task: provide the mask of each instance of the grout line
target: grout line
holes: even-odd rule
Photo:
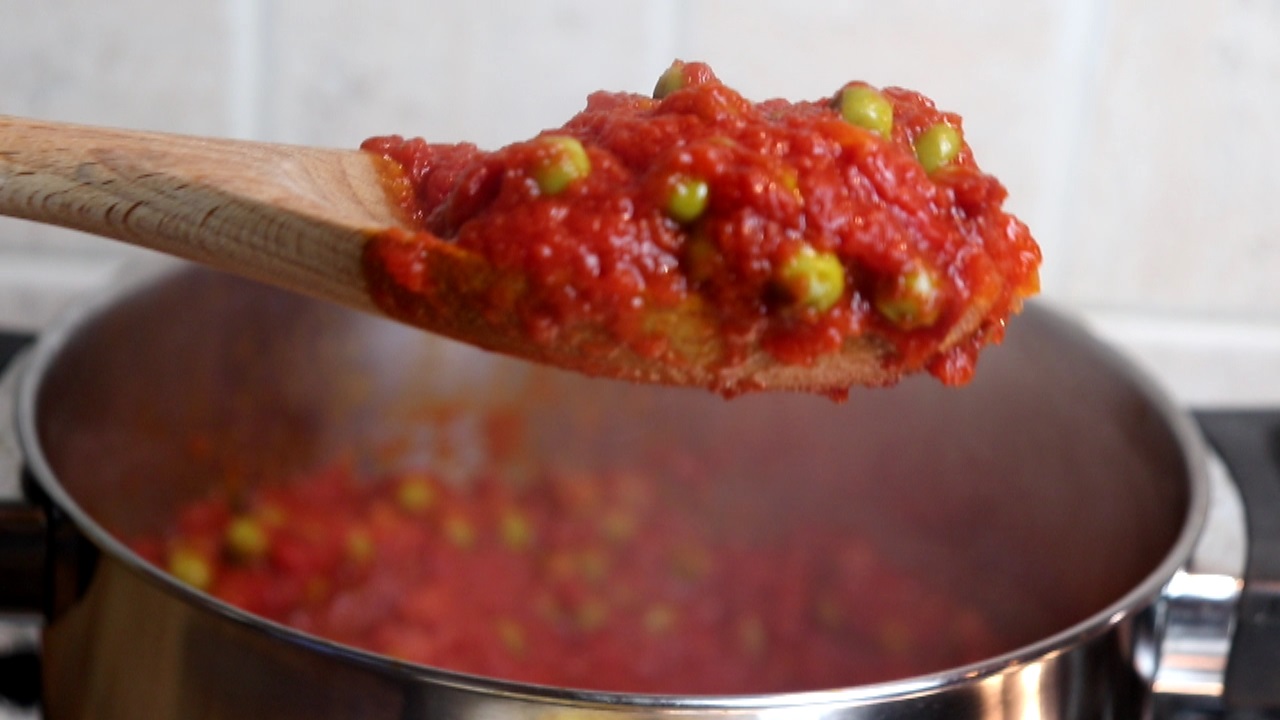
[[[1092,132],[1091,122],[1093,115],[1089,110],[1097,100],[1098,76],[1105,47],[1105,37],[1110,4],[1104,0],[1082,0],[1061,5],[1066,18],[1060,29],[1060,39],[1054,70],[1047,82],[1060,88],[1055,116],[1057,125],[1053,136],[1064,139],[1054,146],[1051,166],[1053,170],[1046,181],[1046,196],[1059,199],[1051,213],[1050,224],[1056,232],[1057,248],[1050,248],[1049,253],[1060,250],[1063,256],[1076,227],[1075,208],[1081,193],[1079,188],[1084,176],[1083,156]],[[1061,263],[1046,263],[1044,283],[1049,287],[1062,283],[1065,266]]]
[[[1181,347],[1228,347],[1243,350],[1280,353],[1280,321],[1271,322],[1245,319],[1176,317],[1144,314],[1137,312],[1095,311],[1086,310],[1080,313],[1089,325],[1110,338],[1122,340],[1127,344],[1175,345]]]
[[[1244,324],[1263,327],[1280,325],[1280,316],[1264,310],[1253,311],[1235,308],[1201,308],[1185,306],[1133,305],[1122,303],[1083,303],[1073,304],[1062,299],[1048,296],[1040,299],[1061,308],[1073,308],[1076,313],[1116,319],[1169,324],[1186,323],[1207,325]]]
[[[228,79],[228,102],[229,132],[233,137],[249,139],[264,139],[268,126],[267,120],[266,87],[268,72],[269,15],[267,5],[270,0],[225,0],[228,19],[231,26],[229,36],[230,73]]]

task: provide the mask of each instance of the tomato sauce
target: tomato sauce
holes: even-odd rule
[[[812,524],[778,533],[732,533],[708,519],[715,503],[686,484],[662,486],[635,472],[544,472],[520,487],[483,472],[462,482],[448,482],[428,471],[359,478],[348,466],[338,466],[235,500],[220,492],[186,506],[169,529],[130,543],[143,556],[185,582],[234,606],[320,637],[415,663],[494,678],[573,688],[660,694],[737,694],[829,688],[893,679],[990,657],[1002,649],[983,615],[955,603],[945,591],[892,565],[855,532]]]
[[[914,91],[852,83],[821,100],[751,102],[719,80],[703,63],[675,63],[652,96],[601,92],[590,95],[586,108],[560,128],[488,153],[470,144],[445,145],[397,136],[371,138],[362,147],[400,164],[404,207],[421,232],[387,231],[369,241],[364,266],[374,300],[392,316],[412,320],[449,310],[432,288],[425,244],[444,239],[522,282],[493,289],[473,312],[491,318],[512,318],[533,343],[555,344],[566,327],[602,327],[611,340],[644,355],[681,362],[661,328],[644,321],[656,309],[679,307],[690,300],[712,310],[725,353],[715,362],[732,367],[758,348],[785,365],[807,365],[859,338],[883,349],[886,378],[925,369],[951,385],[969,380],[979,349],[1003,336],[1006,319],[1038,288],[1039,250],[1026,227],[1002,208],[1007,192],[995,178],[981,171],[963,137],[962,121]]]

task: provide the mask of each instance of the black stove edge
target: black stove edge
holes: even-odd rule
[[[1233,717],[1280,717],[1280,410],[1196,411],[1195,416],[1209,442],[1222,457],[1241,493],[1246,514],[1248,553],[1243,591],[1227,669],[1224,696],[1226,707]]]
[[[34,340],[34,336],[4,332],[0,332],[0,371],[2,371],[16,356],[20,351]]]
[[[42,686],[40,660],[36,649],[29,648],[16,652],[0,656],[0,700],[6,701],[19,708],[32,708],[38,705]]]

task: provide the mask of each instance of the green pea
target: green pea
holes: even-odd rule
[[[900,329],[908,330],[931,326],[936,322],[941,312],[941,297],[938,278],[931,270],[920,265],[915,265],[888,282],[879,286],[875,296],[874,304],[879,313]]]
[[[270,544],[270,539],[261,523],[251,517],[241,516],[232,520],[227,527],[224,536],[225,545],[236,556],[243,559],[252,559],[259,558],[267,552]]]
[[[822,313],[834,306],[844,293],[845,285],[845,272],[841,261],[833,253],[819,252],[808,246],[804,246],[787,260],[779,270],[778,277],[782,285],[796,302]]]
[[[206,590],[212,585],[215,573],[212,565],[205,557],[194,550],[183,548],[177,548],[170,555],[167,568],[169,573],[181,581],[197,589]]]
[[[887,140],[891,135],[893,124],[893,106],[881,93],[871,87],[863,85],[854,85],[845,88],[840,94],[839,105],[842,117],[849,123],[876,133]]]
[[[937,123],[918,137],[915,143],[915,153],[927,173],[932,173],[939,168],[946,165],[956,158],[961,148],[962,142],[959,132],[954,128],[944,123]]]
[[[708,204],[709,191],[707,183],[703,179],[688,177],[683,177],[673,182],[666,206],[666,212],[670,217],[678,222],[687,224],[697,220],[705,211]]]
[[[680,61],[674,61],[670,67],[661,75],[654,88],[653,95],[654,99],[662,99],[684,87],[686,83],[684,70],[685,64]]]
[[[537,141],[542,144],[545,150],[533,169],[533,177],[544,195],[555,195],[565,190],[572,182],[587,177],[591,170],[590,160],[582,144],[575,138],[568,136],[545,136]]]

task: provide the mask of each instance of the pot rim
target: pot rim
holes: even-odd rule
[[[511,681],[413,664],[341,644],[253,615],[182,583],[146,561],[97,523],[60,484],[40,444],[36,427],[36,405],[47,370],[78,331],[125,299],[189,270],[192,265],[164,258],[132,264],[109,287],[72,307],[40,333],[18,377],[16,429],[24,463],[45,494],[99,548],[170,595],[244,627],[290,644],[304,646],[370,670],[417,682],[437,684],[482,695],[577,706],[622,709],[668,708],[708,711],[746,711],[803,706],[856,707],[919,696],[962,684],[979,682],[1052,657],[1095,638],[1154,604],[1169,580],[1186,564],[1202,531],[1209,507],[1206,445],[1190,414],[1178,407],[1158,383],[1121,352],[1084,329],[1081,322],[1043,298],[1030,301],[1029,306],[1081,331],[1081,337],[1094,344],[1101,358],[1128,381],[1149,401],[1176,439],[1189,485],[1187,512],[1178,536],[1161,561],[1133,588],[1097,612],[1052,635],[991,658],[922,675],[871,684],[816,690],[740,695],[643,694],[556,687]]]

